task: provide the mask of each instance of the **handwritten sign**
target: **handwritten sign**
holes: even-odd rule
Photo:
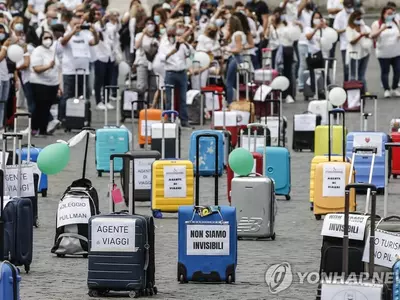
[[[73,99],[68,99],[66,103],[66,116],[69,117],[77,117],[81,118],[85,117],[85,105],[86,101],[85,100]]]
[[[131,111],[132,109],[132,101],[137,101],[138,99],[138,93],[134,91],[129,90],[125,90],[124,92],[123,109],[125,111]],[[133,108],[135,111],[137,108],[137,103],[134,103]]]
[[[328,214],[324,219],[324,221],[321,233],[322,236],[328,236],[340,238],[343,238],[344,228],[344,214]],[[369,216],[361,215],[354,215],[350,214],[349,217],[349,238],[355,240],[363,240],[366,226]]]
[[[186,166],[164,166],[164,198],[183,198],[187,197],[186,184]]]
[[[324,164],[323,169],[323,197],[344,197],[345,193],[345,184],[346,166],[342,164]]]
[[[7,166],[6,171],[4,178],[5,190],[5,194],[11,197],[34,197],[35,195],[33,172],[32,165],[21,166],[21,176],[19,179],[18,170],[18,166]]]
[[[57,215],[57,228],[68,225],[75,224],[87,224],[90,217],[91,217],[91,213],[89,199],[88,197],[82,196],[82,197],[70,195],[66,195],[60,203],[59,203]]]
[[[143,158],[141,159],[135,159],[134,162],[134,173],[135,171],[134,178],[135,178],[134,187],[135,190],[147,190],[151,189],[151,171],[152,163],[156,160],[153,158]]]
[[[313,114],[296,114],[298,115],[294,115],[294,130],[297,131],[315,131],[316,125],[316,118],[317,116]]]
[[[383,145],[382,138],[382,134],[378,133],[372,133],[367,132],[369,133],[358,133],[354,135],[353,146],[354,147],[363,147],[372,148],[376,147],[377,148],[377,152],[376,156],[382,156],[382,143]],[[371,153],[367,153],[364,155],[371,155]]]
[[[230,255],[230,236],[229,225],[187,225],[187,255]]]

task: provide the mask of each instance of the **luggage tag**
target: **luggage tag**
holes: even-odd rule
[[[117,204],[123,202],[123,197],[121,191],[117,186],[118,185],[114,184],[113,187],[111,194],[112,192],[112,198],[114,203]]]
[[[210,215],[214,213],[219,213],[219,206],[208,206],[204,207],[200,207],[200,209],[199,213],[200,217],[205,217]]]

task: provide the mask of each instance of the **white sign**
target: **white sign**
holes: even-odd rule
[[[229,225],[187,225],[187,255],[230,255],[230,236]]]
[[[144,158],[140,159],[136,158],[138,159],[134,159],[134,179],[135,177],[134,188],[136,190],[147,190],[151,189],[151,172],[152,164],[155,160],[155,158]]]
[[[361,103],[361,90],[359,89],[353,89],[351,90],[347,90],[347,98],[348,108],[351,108],[360,107]]]
[[[236,127],[238,123],[237,122],[237,112],[231,111],[227,111],[225,112],[221,111],[218,111],[214,112],[214,126],[217,127],[223,127],[224,125],[224,114],[225,116],[225,126],[228,127]]]
[[[151,137],[152,130],[152,124],[160,123],[160,121],[152,120],[148,120],[147,123],[147,137]],[[141,136],[145,137],[146,129],[146,122],[143,120],[142,119],[140,123],[141,131]]]
[[[3,153],[4,152],[0,151],[0,164],[4,163],[3,162]],[[6,165],[8,160],[9,154],[10,153],[6,151],[5,153],[5,157]]]
[[[354,135],[353,146],[354,147],[362,147],[371,148],[376,147],[377,149],[377,156],[382,156],[382,143],[383,145],[382,138],[382,134],[378,133],[372,133],[367,132],[369,133],[358,133]],[[372,154],[370,153],[366,153],[365,156],[370,155]]]
[[[346,169],[346,165],[342,164],[323,164],[323,197],[344,197],[345,193],[345,185]]]
[[[268,116],[265,123],[267,124],[269,131],[270,129],[270,134],[271,138],[278,138],[279,126],[279,118],[277,117],[272,116]],[[282,124],[280,125],[282,126]],[[282,127],[281,128],[282,131]]]
[[[253,168],[251,172],[252,173],[256,173],[257,172],[256,169],[256,159],[253,159]],[[234,177],[238,177],[239,175],[235,173],[234,172]]]
[[[324,219],[323,225],[321,233],[322,236],[328,236],[332,237],[343,238],[344,228],[344,214],[328,214]],[[362,215],[358,215],[350,214],[349,217],[349,238],[355,240],[363,240],[366,226],[369,216]]]
[[[212,111],[213,109],[213,100],[214,102],[214,110],[218,110],[222,109],[220,106],[219,95],[211,93],[212,92],[206,92],[205,95],[205,102],[206,108],[208,111]]]
[[[186,166],[164,166],[164,198],[183,198],[187,197],[186,184]]]
[[[383,266],[388,268],[392,268],[395,262],[397,261],[396,256],[399,255],[400,245],[400,234],[393,233],[378,229],[376,229],[375,234],[375,248],[374,253],[375,261],[375,265]],[[366,239],[366,243],[364,249],[363,257],[362,262],[369,262],[369,257],[370,247],[369,242],[370,238],[370,234],[368,234],[368,239]]]
[[[33,169],[33,173],[36,174],[40,175],[39,176],[38,185],[37,187],[39,192],[40,189],[41,177],[42,172],[40,170],[37,165],[38,164],[34,162],[31,162],[27,164],[31,164]]]
[[[313,114],[296,114],[298,115],[294,115],[294,130],[297,131],[315,131],[316,124],[316,120],[317,116]]]
[[[118,252],[135,252],[138,250],[135,246],[135,230],[136,220],[131,218],[122,218],[116,217],[112,218],[97,217],[91,220],[91,251]]]
[[[21,197],[26,198],[35,196],[34,182],[33,173],[33,169],[32,165],[21,166],[21,181],[19,185],[18,166],[7,166],[6,171],[4,177],[5,190],[5,194],[11,197]],[[20,186],[20,192],[18,193],[19,186]]]
[[[372,286],[366,286],[355,284],[356,285],[347,284],[349,285],[341,284],[322,284],[321,295],[321,299],[332,300],[362,300],[381,299],[381,288]]]
[[[138,99],[138,93],[134,91],[129,90],[125,90],[124,93],[123,111],[131,111],[132,109],[132,101],[137,101]],[[134,103],[133,108],[135,111],[137,108],[137,103]]]
[[[58,206],[57,219],[57,228],[68,225],[75,224],[87,224],[89,219],[91,216],[91,212],[90,207],[89,198],[85,196],[81,196],[66,195],[60,202]]]
[[[66,116],[69,117],[73,117],[84,118],[85,116],[85,100],[73,99],[68,99],[66,103]]]

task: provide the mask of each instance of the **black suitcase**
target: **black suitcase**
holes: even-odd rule
[[[107,215],[100,215],[91,217],[89,221],[89,247],[88,278],[87,282],[89,290],[89,296],[94,297],[103,296],[110,291],[120,291],[129,292],[129,297],[150,296],[157,293],[157,289],[155,286],[155,251],[154,222],[153,217],[134,214],[134,206],[133,193],[129,193],[129,212],[124,211],[120,212],[114,212],[115,208],[112,198],[112,188],[114,185],[114,172],[111,166],[110,174],[112,182],[110,186],[110,200],[111,213]],[[133,173],[134,156],[128,154],[111,155],[111,161],[115,158],[128,158],[130,162],[130,173]],[[133,190],[133,184],[130,184],[130,189]],[[132,176],[129,183],[132,183]]]
[[[77,69],[75,76],[75,97],[66,100],[65,113],[65,118],[62,122],[66,132],[70,132],[72,130],[81,130],[83,127],[90,126],[91,122],[91,115],[90,100],[85,98],[86,90],[86,80],[85,69]],[[78,91],[78,73],[83,71],[83,88],[83,96],[79,98]]]
[[[315,140],[314,142],[315,134],[315,128],[321,124],[321,116],[319,115],[314,115],[308,111],[300,115],[294,115],[293,128],[293,134],[292,149],[295,151],[309,150],[313,152],[314,150],[314,146]],[[299,126],[298,122],[301,120],[296,120],[299,116],[303,117],[304,115],[306,116],[310,115],[311,116],[315,116],[315,123],[314,130],[305,130],[308,128],[304,127],[302,129],[298,128]]]

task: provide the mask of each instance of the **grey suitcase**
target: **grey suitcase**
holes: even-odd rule
[[[329,279],[322,281],[318,288],[317,299],[325,300],[340,299],[354,299],[377,300],[389,300],[390,296],[389,291],[386,285],[378,282],[372,278],[375,270],[374,268],[375,232],[376,202],[377,187],[371,184],[354,183],[346,186],[345,191],[345,215],[343,241],[343,253],[342,268],[344,276],[338,280],[338,278]],[[367,189],[371,191],[371,217],[370,236],[369,243],[370,247],[369,260],[371,264],[369,267],[368,273],[371,279],[367,280],[357,280],[361,278],[358,278],[348,273],[349,257],[349,204],[350,190],[354,188],[355,190]]]
[[[129,179],[129,185],[130,189],[129,194],[129,212],[123,211],[116,213],[114,204],[112,200],[114,181],[114,175],[113,164],[114,158],[129,158],[130,162],[130,171],[131,175],[133,171],[133,156],[129,154],[113,154],[110,158],[110,198],[109,202],[111,214],[105,215],[98,215],[90,218],[89,223],[89,246],[88,277],[87,282],[89,290],[89,296],[93,297],[104,296],[110,291],[120,291],[129,292],[129,297],[134,298],[141,296],[150,296],[157,293],[155,282],[154,219],[150,216],[134,215],[133,187],[133,175]]]
[[[236,207],[237,213],[237,222],[238,226],[237,233],[239,238],[270,238],[275,241],[275,226],[276,201],[275,196],[274,183],[272,179],[267,177],[262,177],[259,173],[254,176],[238,177],[232,178],[231,195],[231,205]],[[248,128],[257,127],[264,127],[264,138],[267,134],[267,126],[263,124],[249,124]],[[266,147],[264,147],[263,160],[263,173],[265,174]],[[248,139],[250,145],[250,136]],[[248,202],[250,198],[251,203]]]

